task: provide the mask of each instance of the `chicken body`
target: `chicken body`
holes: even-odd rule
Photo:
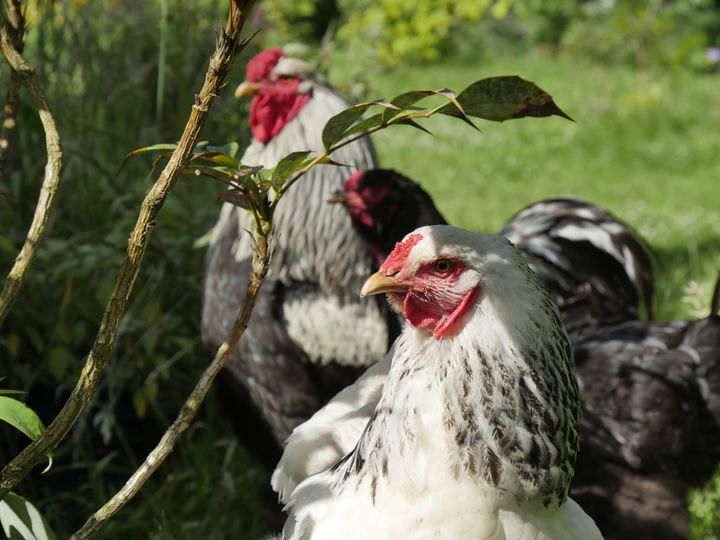
[[[602,538],[592,520],[567,496],[578,444],[579,403],[570,348],[555,305],[535,279],[519,252],[505,238],[471,233],[445,225],[420,228],[399,244],[363,289],[364,294],[386,293],[408,322],[390,355],[389,370],[379,400],[351,451],[336,465],[303,481],[289,497],[289,518],[282,537],[288,540],[364,539],[517,540]]]
[[[364,367],[383,356],[399,331],[399,321],[381,301],[361,302],[357,296],[363,281],[375,264],[369,248],[358,235],[344,209],[325,204],[325,200],[357,168],[373,167],[375,160],[372,144],[365,138],[338,150],[332,157],[350,168],[317,166],[286,193],[274,216],[275,244],[270,271],[258,295],[255,308],[245,334],[220,376],[219,387],[225,406],[235,420],[243,442],[269,465],[275,465],[284,441],[295,426],[307,418],[338,391],[355,380]],[[248,82],[257,93],[251,105],[251,127],[255,138],[241,159],[244,164],[271,167],[291,151],[322,150],[320,126],[333,115],[346,108],[349,104],[326,85],[312,80],[299,61],[284,57],[278,49],[263,52],[248,64]],[[206,258],[202,320],[203,340],[213,352],[226,338],[244,300],[252,256],[251,231],[255,227],[248,213],[226,202],[216,223]]]

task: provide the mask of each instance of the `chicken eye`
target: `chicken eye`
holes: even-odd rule
[[[444,259],[440,259],[433,263],[433,267],[436,272],[440,274],[446,274],[451,271],[454,265],[452,261]]]

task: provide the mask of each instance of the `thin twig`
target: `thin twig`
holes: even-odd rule
[[[15,129],[21,79],[17,72],[11,67],[10,80],[3,112],[3,121],[0,130],[0,181],[4,176],[4,167],[11,141],[12,134]],[[8,7],[8,16],[11,29],[11,34],[13,45],[18,52],[22,54],[24,47],[25,23],[24,15],[19,0],[9,0]]]
[[[47,160],[44,176],[36,209],[25,241],[7,277],[0,295],[0,326],[3,323],[18,295],[46,229],[49,218],[58,190],[62,166],[62,153],[60,137],[46,98],[35,73],[19,52],[17,44],[17,33],[7,20],[4,10],[0,8],[0,48],[13,69],[13,74],[20,78],[27,88],[38,111],[45,133]],[[23,18],[18,3],[10,3],[17,7],[17,11],[11,8],[10,13],[17,20]],[[3,133],[8,125],[7,109],[6,105],[6,121],[3,127]]]
[[[72,536],[70,540],[85,540],[95,533],[134,497],[150,477],[169,455],[183,432],[188,428],[195,417],[214,380],[247,327],[257,294],[268,270],[270,259],[269,238],[258,228],[256,235],[256,250],[253,257],[253,268],[248,285],[244,304],[234,323],[229,337],[219,348],[214,358],[204,372],[183,406],[173,424],[169,427],[157,445],[147,457],[144,462],[117,493],[88,519],[82,527]]]
[[[240,40],[240,32],[254,4],[254,0],[231,0],[227,22],[217,42],[215,51],[211,57],[203,86],[196,98],[179,144],[158,179],[145,197],[135,226],[129,237],[126,256],[119,271],[110,300],[106,308],[94,343],[75,387],[66,403],[41,437],[35,440],[7,464],[0,473],[0,499],[28,474],[30,470],[61,442],[86,407],[93,395],[110,358],[120,320],[126,308],[159,212],[175,184],[182,169],[186,164],[197,142],[210,107],[222,88],[226,77],[238,52],[247,43]]]

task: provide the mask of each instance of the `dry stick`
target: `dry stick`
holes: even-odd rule
[[[10,145],[11,137],[15,127],[21,80],[17,72],[11,67],[10,81],[3,111],[4,115],[2,125],[0,129],[0,181],[4,175],[4,167]],[[12,34],[13,44],[19,53],[23,53],[24,43],[25,20],[19,0],[10,0],[8,7],[10,23],[12,27],[11,36]]]
[[[253,258],[253,268],[247,289],[245,302],[234,324],[229,337],[219,348],[214,358],[204,372],[173,423],[167,430],[157,445],[147,457],[144,462],[117,493],[88,519],[82,527],[72,536],[70,540],[85,540],[95,533],[134,497],[158,467],[162,464],[172,451],[177,441],[195,417],[215,378],[225,363],[230,353],[246,329],[255,301],[259,289],[267,272],[270,258],[269,240],[257,230],[256,236],[256,248]]]
[[[49,218],[58,190],[62,165],[62,152],[59,133],[45,96],[34,72],[19,52],[16,45],[16,33],[8,22],[3,9],[0,9],[0,47],[15,73],[20,77],[26,86],[38,111],[45,133],[47,157],[44,178],[34,216],[24,244],[7,277],[0,295],[0,324],[1,326],[17,297],[46,229]]]
[[[0,499],[19,482],[52,450],[61,442],[86,407],[94,393],[111,355],[120,319],[124,312],[140,269],[142,260],[160,209],[176,182],[178,175],[187,162],[199,137],[200,132],[208,113],[209,108],[221,89],[235,57],[243,45],[240,39],[240,32],[255,0],[232,0],[226,24],[211,58],[203,87],[198,95],[179,143],[161,174],[144,199],[136,224],[129,238],[126,256],[119,271],[110,301],[106,307],[96,338],[76,385],[66,403],[41,437],[35,440],[7,464],[0,473]]]

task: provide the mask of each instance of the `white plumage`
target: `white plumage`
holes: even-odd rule
[[[401,242],[363,289],[367,293],[388,292],[392,304],[404,314],[409,323],[388,356],[294,432],[273,478],[273,486],[288,503],[289,517],[283,532],[284,540],[389,539],[601,539],[593,521],[567,496],[578,445],[579,400],[570,348],[555,305],[538,284],[518,250],[502,237],[475,234],[445,225],[420,228]]]

